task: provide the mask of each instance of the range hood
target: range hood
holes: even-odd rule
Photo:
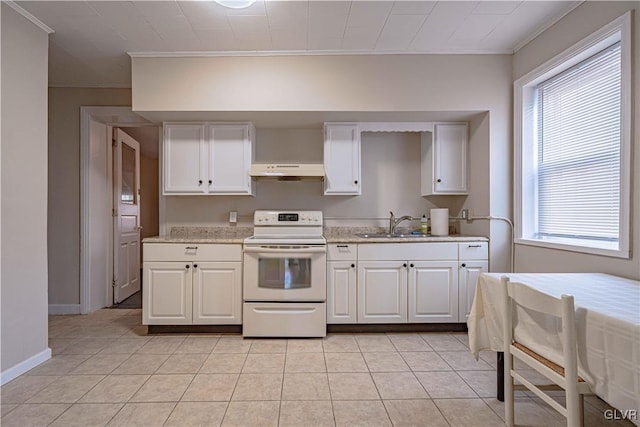
[[[262,164],[258,163],[251,166],[250,171],[250,176],[257,179],[275,179],[283,181],[314,180],[323,180],[325,175],[323,164],[306,164],[290,163],[268,164]]]

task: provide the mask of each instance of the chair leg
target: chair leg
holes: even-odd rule
[[[579,394],[579,423],[580,427],[584,427],[584,394]]]
[[[567,421],[567,427],[582,427],[582,415],[581,415],[583,407],[582,398],[581,394],[577,393],[577,388],[569,386],[566,390],[566,399]]]
[[[514,427],[514,381],[511,372],[513,364],[513,355],[506,353],[504,360],[504,393],[505,415],[505,422],[507,427]]]

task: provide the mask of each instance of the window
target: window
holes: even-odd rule
[[[620,257],[629,257],[630,161],[630,76],[629,13],[515,82],[516,130],[516,243],[526,244]]]

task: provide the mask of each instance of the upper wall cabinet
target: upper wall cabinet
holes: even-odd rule
[[[324,132],[325,139],[324,143],[325,195],[361,195],[360,161],[360,132],[357,124],[351,123],[325,123]]]
[[[172,195],[216,194],[221,195],[255,195],[255,187],[249,175],[252,158],[255,131],[251,123],[164,123],[163,194]]]
[[[433,133],[423,132],[421,138],[422,168],[421,187],[423,196],[434,195],[461,195],[468,194],[467,169],[468,137],[468,127],[466,123],[435,123]]]

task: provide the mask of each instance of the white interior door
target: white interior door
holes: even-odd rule
[[[114,303],[119,303],[140,290],[140,191],[140,160],[139,143],[120,129],[114,129],[114,192],[113,214],[114,222]]]

